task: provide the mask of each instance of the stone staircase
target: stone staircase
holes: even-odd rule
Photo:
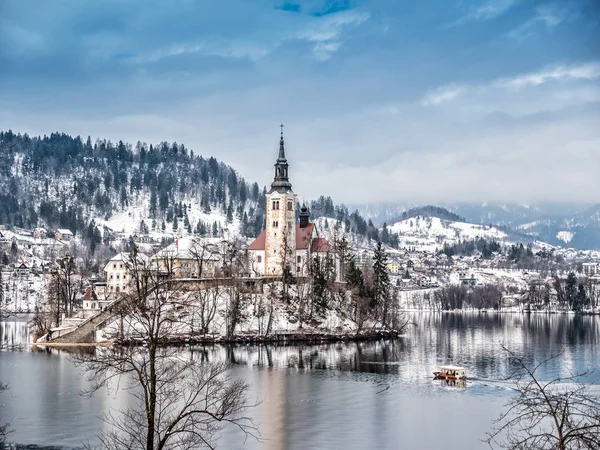
[[[74,344],[79,343],[95,343],[95,334],[96,326],[104,322],[110,318],[112,314],[107,308],[86,320],[73,330],[51,340],[52,343]]]

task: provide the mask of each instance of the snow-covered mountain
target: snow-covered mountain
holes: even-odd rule
[[[584,204],[551,202],[531,204],[507,203],[483,203],[440,203],[449,211],[465,218],[467,222],[497,227],[510,234],[512,230],[526,240],[528,234],[533,238],[555,246],[570,247],[581,250],[592,249],[600,249],[600,204],[592,206]],[[408,211],[409,205],[404,203],[379,205],[357,205],[358,211],[380,225],[384,222],[388,222]],[[410,205],[413,210],[415,205]]]
[[[476,238],[483,238],[505,243],[525,242],[531,242],[535,240],[526,236],[508,232],[493,226],[475,224],[464,222],[446,220],[435,217],[422,217],[418,216],[397,222],[387,227],[390,232],[398,233],[400,238],[400,247],[414,247],[419,250],[433,251],[442,247],[444,243],[453,244],[463,240],[472,240]]]
[[[564,216],[556,218],[547,218],[520,224],[516,228],[531,235],[535,236],[539,239],[554,245],[559,245],[572,247],[578,249],[600,249],[600,203],[578,213],[568,216]]]

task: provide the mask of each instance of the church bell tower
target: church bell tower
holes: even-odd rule
[[[288,267],[293,275],[295,274],[296,232],[295,214],[296,202],[296,196],[292,190],[292,186],[289,180],[288,173],[289,166],[285,155],[283,131],[283,125],[281,125],[281,132],[278,157],[275,164],[275,173],[271,188],[267,195],[266,203],[265,271],[265,276],[282,276],[284,268]]]

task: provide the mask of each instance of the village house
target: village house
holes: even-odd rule
[[[33,233],[33,237],[38,240],[48,238],[46,229],[39,227],[38,227],[34,229]]]
[[[31,268],[29,263],[27,261],[21,260],[14,264],[14,276],[21,278],[23,278],[28,277],[31,272]]]
[[[327,241],[318,235],[316,224],[309,221],[309,210],[304,204],[299,211],[299,222],[296,221],[297,196],[292,190],[292,186],[289,180],[288,171],[289,166],[285,155],[283,130],[280,138],[279,153],[275,165],[275,175],[266,199],[266,229],[248,246],[248,271],[251,277],[282,276],[286,270],[292,275],[303,277],[308,275],[311,262],[316,258],[323,259],[330,257],[336,274],[339,278],[339,259],[332,251]]]
[[[106,282],[106,297],[108,298],[115,294],[122,292],[127,292],[131,278],[131,273],[132,257],[130,253],[122,252],[111,258],[106,264],[103,270]],[[147,267],[148,259],[144,254],[137,254],[137,263],[142,267]]]
[[[80,300],[83,307],[80,317],[85,319],[105,309],[111,302],[115,300],[115,296],[107,295],[106,289],[107,287],[107,282],[95,282],[86,289]]]
[[[587,276],[600,275],[600,263],[596,262],[590,262],[586,263],[582,263],[582,273]]]
[[[356,254],[354,258],[355,265],[360,268],[371,267],[373,266],[373,253],[369,252],[364,251],[366,252],[361,252]]]
[[[400,268],[399,264],[394,262],[389,262],[391,263],[387,263],[386,266],[387,270],[392,274],[398,274],[400,269]]]
[[[72,239],[74,235],[70,230],[66,229],[57,229],[55,232],[55,239],[60,240],[68,241]]]
[[[157,270],[161,273],[168,274],[176,278],[210,278],[214,277],[219,266],[221,259],[219,248],[215,240],[204,239],[193,236],[189,236],[181,238],[176,238],[174,242],[151,257],[151,267]]]

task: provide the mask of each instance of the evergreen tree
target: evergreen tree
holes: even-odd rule
[[[381,235],[381,240],[384,244],[388,245],[390,242],[390,236],[389,232],[387,228],[387,223],[384,222],[383,225]]]
[[[4,266],[0,265],[0,303],[1,305],[4,301],[4,290],[3,271],[3,267]]]
[[[570,309],[574,309],[574,305],[576,304],[577,290],[577,279],[576,275],[572,272],[570,272],[567,279],[565,286],[565,299]]]
[[[163,219],[161,226],[161,230],[164,232],[166,229],[166,225],[164,220]]]
[[[586,293],[584,284],[580,283],[578,287],[578,291],[576,295],[575,304],[573,309],[576,311],[580,311],[588,307],[589,305],[589,298]]]
[[[374,252],[373,273],[372,300],[372,307],[382,306],[386,301],[390,293],[391,285],[388,271],[386,266],[387,264],[387,256],[382,244],[381,241],[378,241]]]
[[[151,215],[155,217],[157,210],[157,198],[156,191],[153,189],[151,192],[150,201],[150,205],[149,210]]]
[[[178,224],[177,215],[174,215],[173,222],[173,231],[177,231],[178,229]]]
[[[217,237],[218,235],[218,226],[217,221],[214,221],[212,227],[212,233],[213,237]]]

